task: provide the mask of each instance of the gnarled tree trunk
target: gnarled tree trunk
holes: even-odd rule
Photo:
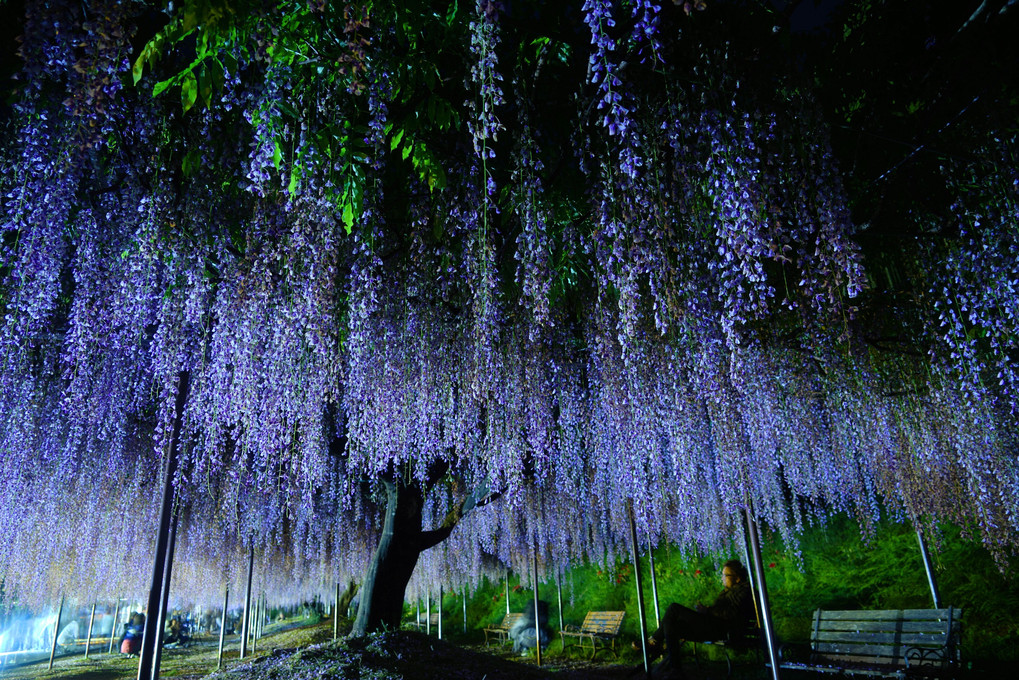
[[[463,504],[451,511],[437,530],[422,531],[422,511],[424,496],[419,483],[385,479],[383,483],[387,494],[387,502],[384,527],[376,553],[367,573],[361,591],[358,611],[351,635],[358,636],[385,628],[394,629],[399,627],[402,615],[405,591],[421,552],[445,540],[461,517]]]

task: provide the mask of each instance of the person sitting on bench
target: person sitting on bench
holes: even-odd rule
[[[752,591],[749,583],[747,570],[739,560],[732,559],[723,564],[724,589],[710,606],[698,605],[693,609],[674,603],[670,604],[662,618],[660,627],[648,639],[649,657],[654,659],[661,655],[664,648],[668,650],[674,664],[678,661],[678,652],[683,642],[688,639],[705,640],[722,640],[745,636],[748,624],[754,620],[755,614]],[[634,642],[634,648],[640,650],[639,646]]]

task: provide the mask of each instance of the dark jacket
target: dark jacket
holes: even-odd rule
[[[714,617],[723,621],[729,633],[739,635],[745,633],[746,629],[755,620],[755,613],[752,590],[748,581],[743,581],[731,587],[724,589],[711,606],[707,608],[707,613]]]

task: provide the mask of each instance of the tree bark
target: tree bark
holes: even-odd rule
[[[362,584],[357,616],[350,635],[359,636],[385,629],[398,629],[402,617],[405,591],[421,552],[445,540],[460,519],[463,508],[463,503],[449,513],[439,528],[429,531],[422,531],[422,511],[424,496],[419,483],[384,479],[383,483],[388,497],[383,531],[376,553]]]

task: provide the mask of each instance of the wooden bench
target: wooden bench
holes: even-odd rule
[[[959,645],[962,609],[949,608],[943,609],[879,610],[816,610],[808,650],[801,650],[801,658],[806,652],[806,658],[786,660],[789,645],[780,649],[780,667],[843,674],[902,678],[913,677],[950,677],[959,667]]]
[[[505,642],[509,641],[508,634],[513,625],[523,618],[523,614],[518,612],[507,613],[501,622],[495,626],[483,628],[485,636],[485,645],[488,646],[490,636],[501,642]]]
[[[422,630],[437,629],[439,624],[439,615],[437,611],[429,615],[419,614],[416,620],[408,623],[408,625],[416,628]]]
[[[559,634],[562,641],[562,651],[565,652],[567,638],[579,638],[581,649],[585,646],[584,641],[589,640],[591,644],[591,659],[597,654],[598,644],[601,643],[603,649],[610,649],[614,654],[618,655],[615,645],[616,639],[619,635],[625,611],[589,611],[580,627],[568,625]]]

